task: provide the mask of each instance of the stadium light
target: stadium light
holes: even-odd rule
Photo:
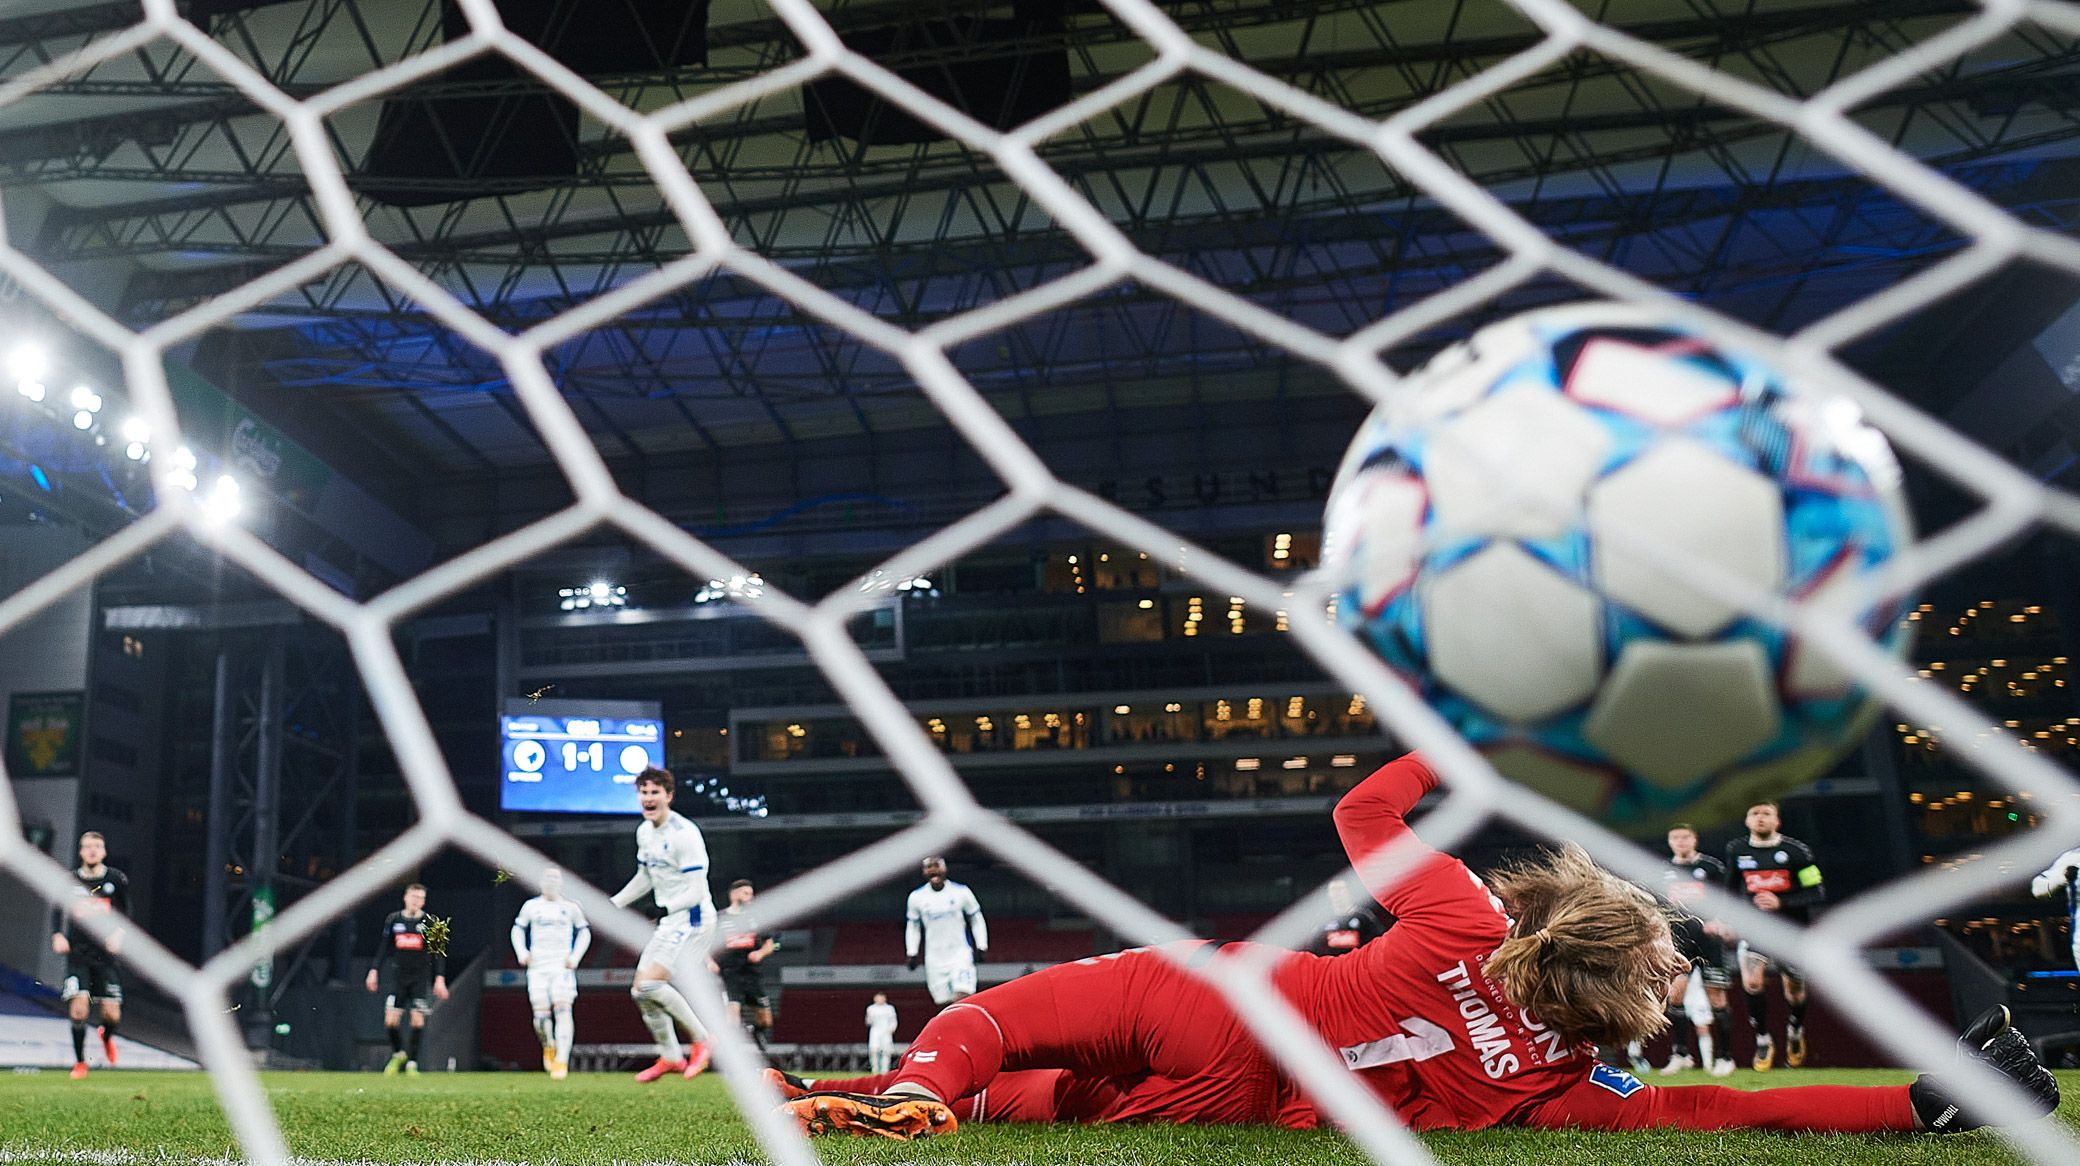
[[[91,414],[99,412],[103,405],[103,398],[89,386],[80,385],[71,390],[70,401],[74,408]]]
[[[20,383],[41,381],[48,368],[48,357],[42,347],[32,342],[22,342],[10,351],[6,359],[6,370],[9,377]]]
[[[126,418],[121,424],[120,432],[125,442],[140,443],[149,440],[149,424],[140,416],[134,415]]]
[[[566,611],[585,610],[595,607],[621,607],[627,604],[627,587],[601,580],[597,580],[585,586],[560,588],[558,592],[560,609]]]
[[[33,402],[42,402],[46,396],[46,386],[39,381],[35,380],[22,380],[17,383],[17,390],[20,395]]]
[[[699,604],[725,599],[756,598],[762,595],[764,590],[764,579],[756,571],[746,575],[737,575],[727,579],[710,579],[694,597],[694,603]]]
[[[237,480],[228,474],[219,476],[202,504],[205,515],[213,522],[227,523],[235,519],[242,511],[241,491]]]
[[[95,419],[94,413],[85,409],[81,409],[74,413],[72,421],[74,427],[79,430],[84,431],[89,429],[94,425]]]

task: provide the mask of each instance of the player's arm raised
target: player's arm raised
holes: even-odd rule
[[[1460,861],[1415,840],[1405,817],[1423,796],[1439,785],[1437,775],[1416,754],[1408,754],[1383,766],[1344,795],[1333,811],[1333,820],[1347,855],[1377,902],[1398,918],[1406,921],[1428,913],[1434,918],[1456,918],[1475,905],[1484,919],[1496,913],[1488,893]],[[1396,879],[1367,870],[1368,859],[1391,845],[1403,847],[1407,860]]]

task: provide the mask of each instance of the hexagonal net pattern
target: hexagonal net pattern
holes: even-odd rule
[[[791,64],[656,112],[634,113],[502,26],[490,0],[461,0],[468,37],[299,100],[281,91],[180,15],[173,0],[144,0],[138,24],[8,80],[0,105],[160,37],[180,44],[288,128],[330,241],[285,267],[140,332],[117,323],[9,245],[0,246],[0,270],[73,326],[122,355],[128,391],[156,433],[180,432],[160,361],[165,350],[344,263],[359,262],[497,360],[574,488],[572,506],[362,602],[348,600],[238,526],[210,522],[158,458],[154,512],[0,604],[1,631],[183,529],[344,635],[420,810],[420,820],[376,855],[292,905],[268,927],[192,969],[143,934],[129,937],[127,965],[180,1000],[232,1127],[253,1161],[285,1162],[289,1153],[224,1004],[250,967],[389,885],[389,871],[452,845],[534,884],[546,860],[496,825],[466,812],[392,643],[391,628],[414,611],[605,525],[703,578],[746,573],[726,555],[624,495],[545,369],[544,352],[644,300],[720,271],[761,286],[900,362],[953,428],[985,455],[1008,488],[999,500],[925,538],[881,565],[891,578],[928,571],[1050,512],[1130,548],[1175,549],[1176,534],[1055,477],[953,365],[948,349],[1126,279],[1196,306],[1260,342],[1336,371],[1354,392],[1384,403],[1400,390],[1381,350],[1534,278],[1558,276],[1602,297],[1658,304],[1708,334],[1842,385],[1898,447],[1979,501],[1970,517],[1917,543],[1871,588],[1903,595],[2041,527],[2080,535],[2080,501],[2052,491],[1852,372],[1836,351],[2021,256],[2080,275],[2080,244],[2027,224],[1890,146],[1847,115],[1852,107],[2022,25],[2080,35],[2080,15],[2070,5],[1987,0],[1977,15],[1799,101],[1598,24],[1561,0],[1509,0],[1540,31],[1531,47],[1380,122],[1358,115],[1210,49],[1145,0],[1104,0],[1105,7],[1156,50],[1149,63],[1037,120],[1007,132],[984,126],[846,47],[808,0],[771,0],[803,50]],[[1625,271],[1557,244],[1417,140],[1422,129],[1575,52],[1594,53],[1774,124],[1973,241],[1951,257],[1788,336],[1770,335],[1683,302]],[[1378,157],[1507,252],[1501,266],[1339,339],[1312,330],[1143,252],[1044,162],[1035,145],[1103,109],[1184,73],[1197,73]],[[514,337],[498,330],[369,235],[321,126],[326,116],[484,52],[501,54],[628,138],[695,246],[692,255]],[[673,151],[666,135],[779,88],[840,74],[991,160],[1085,248],[1093,264],[1076,275],[910,332],[875,317],[736,243]],[[1878,937],[1997,888],[2018,868],[2036,869],[2077,835],[2067,805],[2080,788],[2067,774],[1877,648],[1838,604],[1771,605],[1697,555],[1660,546],[1657,567],[1801,637],[1909,720],[1993,729],[1967,761],[2034,797],[2053,827],[1989,847],[1986,861],[1954,870],[1925,869],[1842,905],[1804,930],[1720,895],[1712,905],[1762,946],[1791,958],[1871,1040],[1910,1064],[1948,1064],[1953,1036],[1918,1013],[1860,957]],[[800,917],[961,840],[989,850],[1117,932],[1153,946],[1189,933],[978,802],[844,631],[871,598],[847,589],[811,605],[774,592],[742,601],[802,642],[926,807],[916,825],[779,887],[761,899],[769,923]],[[1325,621],[1295,621],[1293,638],[1445,775],[1445,796],[1424,822],[1426,840],[1447,850],[1491,821],[1581,843],[1612,870],[1643,882],[1658,878],[1658,859],[1561,804],[1512,788],[1373,657]],[[1432,1160],[1271,988],[1260,948],[1189,969],[1221,990],[1275,1058],[1374,1161],[1410,1163]],[[731,1093],[774,1160],[797,1166],[818,1160],[759,1081],[755,1051],[719,1014],[719,995],[696,993]],[[1209,553],[1194,552],[1190,572],[1208,586],[1266,609],[1323,610],[1329,591],[1315,580],[1278,584]],[[11,786],[0,800],[0,865],[55,903],[71,889],[65,870],[24,844]],[[2080,1160],[2080,1146],[2050,1123],[2015,1121],[2003,1135],[2042,1166]],[[571,891],[613,941],[639,950],[649,927],[589,886]],[[2025,1101],[1988,1070],[1955,1068],[1992,1117],[2021,1117]],[[1271,947],[1299,940],[1322,911],[1319,892],[1268,923],[1257,937]],[[1408,855],[1393,849],[1368,874],[1394,878]]]

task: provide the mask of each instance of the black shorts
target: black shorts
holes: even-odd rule
[[[1701,974],[1705,987],[1726,989],[1731,983],[1731,973],[1724,941],[1718,936],[1707,931],[1701,920],[1690,916],[1680,916],[1672,922],[1673,938],[1679,954],[1690,961]]]
[[[1773,966],[1783,978],[1803,983],[1805,978],[1801,969],[1773,957],[1749,945],[1745,939],[1738,944],[1738,955],[1740,959],[1760,962],[1765,972]]]
[[[760,973],[755,970],[740,971],[725,971],[720,977],[726,999],[755,1010],[768,1010],[771,1006]]]
[[[121,1002],[122,990],[114,959],[104,954],[83,957],[76,954],[66,959],[66,978],[61,998],[69,1000],[82,994],[90,998]]]
[[[426,1014],[432,1010],[433,1004],[429,977],[424,974],[403,975],[392,973],[386,980],[386,991],[385,1008]]]

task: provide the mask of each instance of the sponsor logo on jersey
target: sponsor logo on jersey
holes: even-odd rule
[[[1736,866],[1742,870],[1755,870],[1760,863],[1755,856],[1746,854],[1736,856]]]
[[[1644,1087],[1643,1083],[1630,1073],[1610,1065],[1598,1063],[1592,1069],[1589,1079],[1592,1083],[1613,1093],[1622,1098],[1627,1098]]]
[[[395,949],[400,950],[423,950],[426,938],[420,933],[401,930],[395,936]]]
[[[1787,870],[1748,871],[1743,877],[1744,885],[1749,894],[1765,892],[1782,893],[1790,890],[1792,885],[1792,873]]]

